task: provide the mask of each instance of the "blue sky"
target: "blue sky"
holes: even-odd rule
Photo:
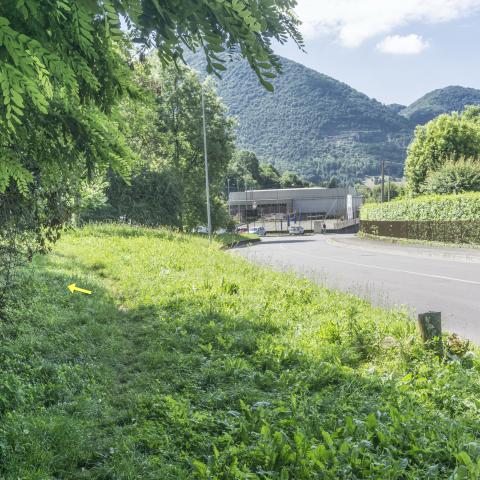
[[[277,53],[347,83],[358,90],[385,103],[409,104],[431,90],[451,85],[460,85],[480,89],[480,0],[298,0],[297,14],[304,23],[303,28],[307,53],[303,53],[291,44],[276,47]]]

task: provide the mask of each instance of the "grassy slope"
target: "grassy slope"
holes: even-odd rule
[[[225,233],[223,234],[219,234],[214,237],[215,241],[222,244],[227,247],[235,246],[235,245],[248,243],[251,242],[255,242],[259,240],[259,236],[255,234],[243,233],[239,234],[235,233]]]
[[[416,340],[415,327],[403,314],[378,310],[355,298],[316,287],[307,281],[261,269],[221,252],[219,244],[162,232],[111,226],[88,228],[66,237],[50,257],[37,259],[35,269],[18,292],[7,322],[1,324],[0,370],[0,478],[11,479],[310,479],[369,479],[478,478],[475,465],[461,466],[480,457],[479,392],[480,368],[475,358],[442,366],[422,350]],[[65,287],[72,282],[95,291],[91,296],[69,293]]]

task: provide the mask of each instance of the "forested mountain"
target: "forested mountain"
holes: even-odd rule
[[[398,113],[407,108],[405,105],[403,105],[396,103],[392,103],[394,104],[389,104],[386,106],[396,113]]]
[[[429,93],[408,107],[398,104],[385,105],[357,91],[346,84],[290,60],[281,58],[284,73],[272,81],[276,89],[273,94],[261,86],[245,61],[234,58],[228,65],[228,69],[217,82],[218,92],[229,109],[231,115],[237,117],[237,143],[239,148],[254,151],[262,161],[271,163],[280,170],[290,170],[299,173],[311,182],[327,181],[334,176],[341,181],[379,173],[381,160],[386,160],[386,173],[392,175],[402,175],[407,146],[412,138],[414,127],[420,123],[425,123],[437,115],[454,110],[462,110],[465,105],[480,103],[480,90],[458,87],[449,87]],[[201,72],[205,72],[205,63],[201,56],[193,55],[188,58],[189,64]]]
[[[353,178],[378,173],[381,158],[387,160],[390,174],[402,174],[405,149],[411,137],[412,127],[407,119],[397,114],[394,110],[338,81],[295,62],[282,58],[283,74],[274,80],[275,92],[271,93],[261,86],[245,62],[241,60],[233,60],[218,82],[218,91],[232,115],[237,116],[237,141],[240,148],[254,151],[261,160],[272,163],[281,170],[293,170],[311,181],[327,180],[332,176]],[[204,64],[200,56],[189,57],[189,64],[200,71],[204,71]]]
[[[480,90],[458,86],[449,86],[445,88],[438,89],[428,93],[400,112],[400,114],[416,124],[424,124],[440,114],[463,110],[466,105],[480,104]]]

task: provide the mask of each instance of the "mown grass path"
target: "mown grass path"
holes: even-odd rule
[[[422,348],[417,339],[414,325],[403,313],[378,310],[353,297],[319,288],[307,281],[261,269],[221,252],[219,244],[161,231],[109,226],[88,227],[65,237],[49,257],[36,259],[34,272],[26,272],[1,330],[0,415],[0,478],[13,479],[417,479],[478,478],[480,368],[475,354],[442,364]],[[71,282],[94,291],[92,295],[71,294],[66,288]]]

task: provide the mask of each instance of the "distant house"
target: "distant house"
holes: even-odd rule
[[[379,176],[377,177],[373,176],[369,176],[371,177],[366,177],[363,182],[363,184],[367,187],[371,189],[375,186],[379,184],[381,184],[381,177]]]
[[[314,187],[310,188],[275,189],[265,190],[249,190],[242,192],[231,192],[229,196],[228,205],[231,216],[236,216],[243,222],[246,218],[283,219],[308,220],[312,219],[343,218],[356,218],[362,203],[362,198],[353,187],[339,188],[329,188]]]

